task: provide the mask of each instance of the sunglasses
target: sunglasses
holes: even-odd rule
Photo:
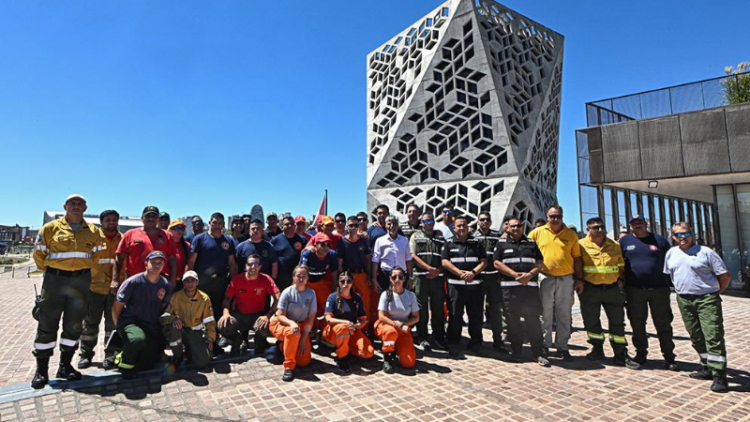
[[[395,275],[391,275],[390,278],[394,280],[404,280],[405,278],[406,277],[402,274],[399,274]]]
[[[452,214],[453,212],[453,210],[449,209],[446,209],[442,210],[442,213],[447,214]]]
[[[366,221],[367,221],[367,218],[363,217],[358,217],[357,220],[361,222]]]
[[[589,229],[596,231],[604,230],[605,228],[605,226],[603,225],[592,225],[594,226],[590,226]]]
[[[330,244],[326,242],[322,242],[317,244],[319,245],[319,246],[327,248],[330,248]]]
[[[430,219],[428,220],[423,220],[423,224],[434,224],[435,222],[435,220],[434,219]]]
[[[359,224],[355,223],[353,224],[349,224],[348,227],[351,228],[358,228],[359,226]]]
[[[479,218],[479,221],[483,222],[490,221],[492,220],[489,218]]]
[[[508,227],[511,228],[519,228],[523,227],[523,224],[518,224],[510,225],[509,223]]]
[[[677,238],[684,238],[692,236],[692,232],[688,231],[687,232],[681,233],[674,233],[674,236]]]
[[[175,226],[170,229],[173,230],[183,232],[186,230],[186,227],[182,226]]]
[[[263,264],[259,263],[254,262],[250,263],[248,263],[245,265],[249,268],[262,266],[261,265]]]
[[[343,284],[352,284],[353,282],[353,280],[349,279],[342,279],[338,281],[340,282],[338,283]]]
[[[562,215],[560,214],[554,214],[552,215],[547,215],[548,219],[561,219],[562,217]]]

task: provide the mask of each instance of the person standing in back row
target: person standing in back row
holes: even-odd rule
[[[535,240],[544,257],[544,267],[539,277],[540,289],[540,296],[543,308],[542,323],[545,339],[545,346],[548,350],[552,345],[552,321],[556,320],[556,328],[555,345],[558,357],[562,357],[566,361],[572,361],[568,345],[571,334],[572,316],[572,309],[574,302],[574,281],[583,281],[581,254],[577,233],[567,228],[563,222],[563,209],[559,206],[552,206],[547,211],[547,224],[533,230],[527,237]]]
[[[670,249],[665,256],[664,273],[670,275],[676,291],[678,304],[686,330],[690,337],[692,345],[700,357],[702,369],[690,374],[691,379],[714,380],[710,388],[712,392],[723,393],[729,391],[726,377],[727,363],[727,355],[725,342],[721,293],[729,286],[730,276],[723,261],[716,252],[709,248],[696,244],[690,224],[679,222],[672,227],[672,237],[678,245]]]
[[[503,296],[498,271],[492,264],[495,247],[504,232],[491,229],[492,221],[491,216],[489,212],[481,212],[478,217],[478,229],[473,233],[473,237],[481,243],[487,254],[487,265],[479,276],[482,282],[482,286],[487,299],[487,315],[493,335],[493,348],[502,353],[507,352],[504,345],[503,314]]]
[[[49,381],[48,370],[49,360],[57,343],[57,334],[62,318],[62,333],[60,337],[60,348],[61,356],[57,377],[67,380],[79,380],[82,374],[72,367],[71,362],[77,348],[82,329],[82,323],[87,314],[89,291],[91,280],[91,270],[98,260],[104,258],[102,254],[106,247],[100,230],[82,218],[87,207],[85,198],[78,194],[72,194],[65,201],[65,216],[44,225],[38,235],[34,250],[34,260],[38,270],[44,273],[41,294],[41,301],[36,304],[33,313],[38,322],[34,344],[34,354],[38,365],[30,386],[35,389],[43,388]]]
[[[625,262],[625,271],[624,271],[627,313],[633,333],[632,340],[636,353],[633,360],[642,365],[647,364],[648,346],[648,339],[646,327],[649,311],[658,337],[665,368],[674,371],[679,370],[675,359],[672,323],[673,319],[670,297],[671,279],[663,272],[665,255],[670,248],[668,240],[661,236],[648,232],[645,219],[640,215],[635,215],[628,221],[632,233],[621,238],[619,242]]]

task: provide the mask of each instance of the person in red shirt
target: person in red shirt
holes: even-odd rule
[[[331,250],[337,251],[339,241],[342,239],[342,234],[334,233],[335,229],[335,224],[334,219],[329,216],[322,216],[321,221],[323,227],[323,231],[329,238],[331,242]]]
[[[306,227],[307,221],[305,217],[301,215],[294,218],[296,233],[300,235],[305,237],[308,241],[312,238],[311,234],[306,232]]]
[[[165,264],[162,274],[168,277],[170,285],[173,289],[176,285],[176,262],[175,253],[176,245],[169,233],[157,227],[159,212],[157,206],[148,206],[143,209],[142,217],[143,227],[130,230],[125,233],[117,249],[115,268],[111,288],[115,289],[119,288],[121,270],[124,264],[127,277],[145,272],[145,266],[146,258],[151,251],[160,250],[168,259],[168,269]]]
[[[184,239],[184,234],[186,230],[186,224],[180,219],[170,221],[168,228],[169,232],[175,244],[175,255],[176,265],[175,278],[177,284],[174,291],[182,290],[182,278],[187,268],[187,264],[190,252],[191,244]]]
[[[261,264],[261,257],[255,253],[247,258],[246,271],[233,277],[226,291],[223,303],[223,314],[217,324],[220,334],[230,340],[232,345],[230,356],[239,356],[241,343],[250,329],[254,329],[254,355],[257,356],[265,351],[268,346],[266,338],[271,334],[268,329],[270,317],[275,314],[280,296],[280,292],[271,277],[260,272]],[[269,295],[272,297],[272,303],[269,310],[266,306]],[[234,300],[234,309],[232,310],[232,300]]]

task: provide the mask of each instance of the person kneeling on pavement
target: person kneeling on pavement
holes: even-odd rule
[[[188,354],[188,358],[197,369],[205,368],[210,362],[212,357],[213,345],[216,339],[216,324],[209,296],[198,289],[198,274],[194,271],[187,271],[182,278],[182,290],[175,292],[172,296],[169,305],[160,319],[163,328],[162,330],[168,342],[173,355],[172,360],[175,370],[182,362],[186,350]]]
[[[156,250],[149,253],[146,258],[146,271],[129,278],[120,286],[112,310],[112,316],[123,344],[122,352],[118,354],[115,361],[125,379],[135,378],[137,371],[151,368],[160,361],[164,348],[164,337],[161,333],[159,319],[169,304],[171,293],[171,287],[167,279],[160,274],[166,262],[163,252]]]
[[[266,339],[270,334],[268,328],[270,317],[275,313],[280,296],[279,290],[271,277],[260,272],[261,266],[261,257],[255,253],[247,258],[246,271],[233,277],[226,291],[222,306],[223,314],[218,323],[219,333],[231,341],[232,346],[230,355],[234,357],[240,354],[243,340],[247,337],[249,330],[254,330],[254,354],[257,355],[264,352],[268,347],[268,343]],[[266,312],[267,301],[270,295],[273,300],[270,309]],[[231,306],[233,298],[235,305],[233,311]]]
[[[298,265],[293,271],[292,285],[284,290],[281,294],[276,314],[270,320],[270,330],[281,343],[280,347],[284,356],[284,372],[281,380],[288,382],[294,379],[294,369],[298,366],[304,367],[311,363],[311,344],[309,336],[317,311],[316,292],[307,286],[309,277],[309,268],[303,265]]]
[[[416,294],[412,291],[406,290],[404,286],[406,275],[405,270],[397,266],[392,269],[390,276],[390,287],[385,291],[381,295],[378,307],[379,319],[374,326],[376,335],[382,340],[382,350],[384,354],[384,360],[383,369],[385,373],[393,373],[397,354],[402,368],[411,369],[416,365],[416,353],[410,328],[419,322],[419,309]]]
[[[325,340],[335,345],[336,349],[336,359],[337,366],[341,371],[349,372],[349,365],[348,358],[350,354],[356,356],[368,359],[374,355],[374,350],[370,341],[363,332],[368,323],[364,304],[359,294],[352,291],[352,287],[354,279],[350,273],[344,272],[339,275],[337,291],[328,296],[326,301],[325,318],[328,324],[324,328],[322,334]]]

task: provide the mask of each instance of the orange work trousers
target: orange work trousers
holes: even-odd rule
[[[355,273],[353,276],[353,290],[361,296],[363,304],[365,308],[365,314],[370,322],[376,321],[378,317],[377,308],[377,302],[378,300],[376,287],[368,285],[368,277],[366,273]]]
[[[318,319],[323,316],[325,312],[325,307],[327,298],[332,292],[332,288],[331,281],[324,278],[315,282],[308,282],[307,287],[311,288],[316,293],[316,302],[317,306],[316,319],[314,325],[313,325],[315,329],[322,330],[327,323],[324,319]]]
[[[307,321],[297,323],[300,329],[299,333],[294,334],[291,328],[280,323],[278,319],[274,316],[270,322],[270,332],[282,343],[280,347],[282,348],[284,356],[283,368],[293,370],[297,366],[303,367],[309,365],[311,361],[311,343],[308,335],[306,339],[304,352],[300,355],[298,353],[301,336]]]
[[[336,345],[336,354],[340,359],[350,354],[358,357],[367,358],[371,358],[374,354],[374,349],[370,341],[360,329],[351,334],[346,324],[334,324],[336,325],[327,324],[323,330],[322,334],[325,340]]]
[[[395,351],[403,368],[413,368],[416,364],[416,351],[413,343],[413,339],[410,330],[406,332],[397,329],[392,325],[377,321],[374,326],[377,337],[382,340],[382,349],[383,353],[390,353]]]

